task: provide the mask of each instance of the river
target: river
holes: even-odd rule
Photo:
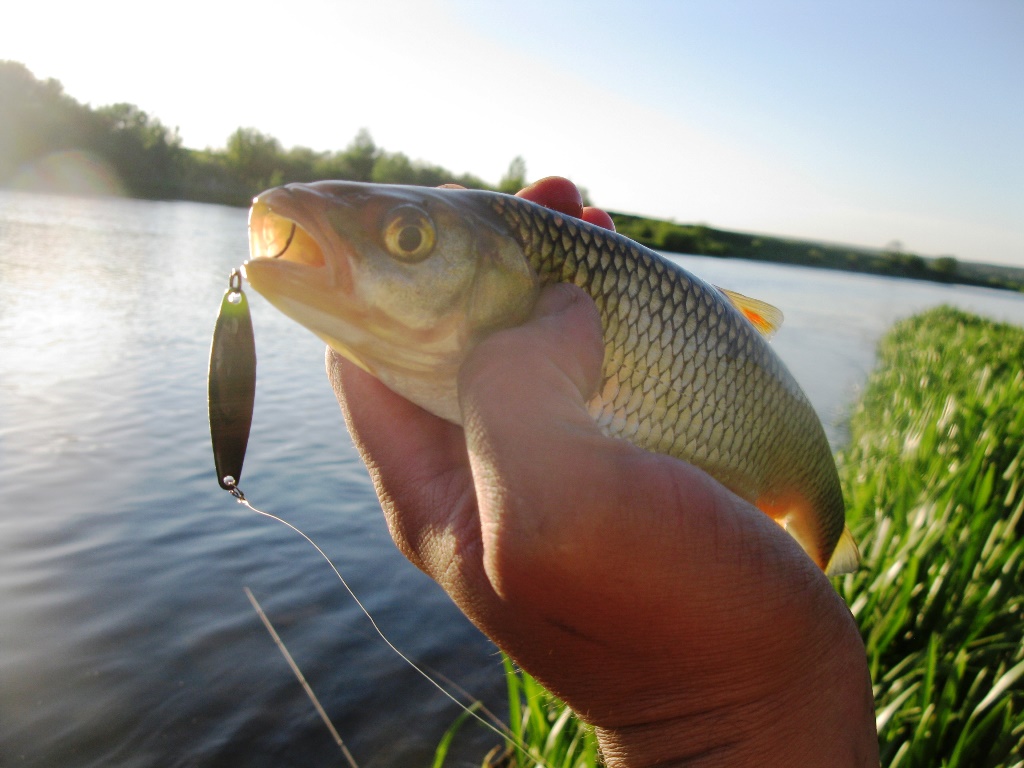
[[[247,586],[255,593],[361,766],[424,765],[457,710],[381,643],[315,550],[293,532],[244,508],[216,486],[206,418],[206,371],[213,320],[231,269],[247,257],[245,210],[192,203],[46,196],[0,191],[0,766],[342,766],[342,757],[242,591]],[[436,586],[403,559],[390,542],[364,469],[355,455],[324,373],[322,344],[250,291],[259,359],[256,409],[242,486],[253,503],[298,525],[329,554],[390,638],[408,655],[498,707],[504,695],[500,658]],[[843,415],[873,365],[875,342],[893,320],[943,302],[1024,325],[1024,295],[742,261],[681,256],[681,264],[710,281],[782,307],[787,319],[773,344],[811,397],[835,448],[844,441]],[[497,738],[468,726],[481,746]],[[479,766],[479,755],[456,763]]]

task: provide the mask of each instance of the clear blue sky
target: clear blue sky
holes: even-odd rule
[[[289,144],[341,150],[363,126],[383,148],[497,181],[514,156],[524,156],[530,177],[565,174],[587,188],[596,205],[724,227],[882,247],[894,239],[918,253],[1024,265],[1024,1],[992,0],[830,3],[815,1],[653,0],[572,2],[439,0],[182,2],[160,6],[107,2],[37,2],[8,13],[0,33],[0,57],[24,61],[38,76],[59,78],[73,97],[94,105],[130,101],[180,131],[188,147],[221,146],[234,127],[253,126]]]

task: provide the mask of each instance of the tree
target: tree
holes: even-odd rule
[[[414,173],[413,166],[409,158],[404,153],[383,153],[379,154],[373,167],[370,179],[375,183],[404,184],[412,183]]]
[[[319,153],[307,147],[297,146],[291,148],[282,157],[284,182],[308,182],[320,179],[316,172],[326,153]]]
[[[952,256],[942,256],[935,259],[931,264],[932,271],[943,281],[951,281],[957,273],[958,269],[958,263],[956,258]]]
[[[183,164],[185,155],[177,129],[170,129],[133,104],[119,103],[101,108],[94,113],[104,126],[103,136],[96,142],[96,149],[117,173],[130,194],[146,197],[173,197],[180,193],[183,185]]]
[[[228,139],[224,162],[233,173],[238,182],[253,194],[270,187],[279,185],[283,181],[282,160],[282,150],[278,140],[253,128],[238,128]]]
[[[20,168],[54,152],[75,149],[91,149],[102,132],[102,128],[91,111],[64,93],[62,84],[54,79],[39,81],[25,65],[14,61],[0,61],[0,161],[0,184],[9,183]]]
[[[381,153],[375,144],[368,130],[362,127],[341,156],[342,173],[340,178],[358,181],[369,181],[373,178],[374,167],[380,157]]]
[[[498,183],[498,191],[510,194],[514,194],[526,186],[526,163],[522,156],[516,156],[511,162],[505,174]]]

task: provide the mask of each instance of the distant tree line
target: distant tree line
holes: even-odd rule
[[[724,257],[742,258],[830,269],[927,280],[935,282],[967,284],[1024,291],[1024,269],[960,262],[954,256],[926,257],[904,251],[900,242],[894,241],[882,249],[869,249],[721,230],[702,225],[689,225],[637,216],[611,212],[617,231],[653,249],[680,253]]]
[[[184,199],[246,206],[256,192],[286,182],[338,179],[433,186],[455,182],[471,188],[494,188],[472,174],[457,175],[444,168],[410,159],[404,153],[381,150],[363,129],[343,151],[317,151],[304,147],[283,148],[278,140],[254,128],[240,127],[229,136],[224,149],[194,150],[183,146],[179,132],[132,104],[122,103],[96,108],[81,104],[65,93],[59,80],[38,80],[22,63],[0,60],[0,186],[9,186],[25,179],[26,169],[58,153],[73,151],[89,153],[111,170],[127,196],[157,199]],[[510,191],[518,190],[526,175],[523,158],[515,158],[497,188]]]
[[[470,174],[456,175],[442,167],[410,159],[404,153],[381,150],[366,130],[361,130],[343,151],[317,151],[304,147],[283,148],[278,140],[251,127],[240,127],[229,136],[225,148],[197,150],[184,147],[177,129],[171,129],[133,104],[123,103],[93,108],[68,96],[57,79],[39,80],[22,63],[0,60],[0,187],[16,186],[63,192],[60,179],[33,179],[31,171],[60,153],[85,153],[110,171],[124,195],[154,199],[181,199],[245,206],[256,192],[285,183],[335,179],[430,186],[455,182],[464,186],[514,193],[526,184],[526,165],[521,157],[516,157],[495,187]],[[618,231],[648,247],[671,252],[754,259],[869,273],[1024,290],[1024,270],[986,265],[962,264],[950,256],[931,259],[905,252],[897,241],[882,250],[861,249],[725,231],[702,225],[687,225],[612,212]]]

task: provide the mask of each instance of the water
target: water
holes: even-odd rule
[[[247,511],[219,489],[214,478],[205,409],[209,333],[231,268],[246,258],[245,211],[218,206],[0,193],[0,766],[340,766],[342,758],[242,592],[252,588],[362,766],[423,765],[457,710],[379,642],[318,555],[289,529]],[[242,486],[254,503],[299,525],[329,553],[390,637],[408,654],[494,704],[504,697],[496,651],[392,545],[323,373],[323,345],[250,292],[259,358],[256,412]],[[782,306],[788,318],[774,343],[814,402],[834,445],[841,445],[843,414],[873,364],[875,341],[894,319],[943,301],[1024,325],[1024,295],[689,256],[681,262],[710,281]],[[479,745],[496,739],[481,732]]]

